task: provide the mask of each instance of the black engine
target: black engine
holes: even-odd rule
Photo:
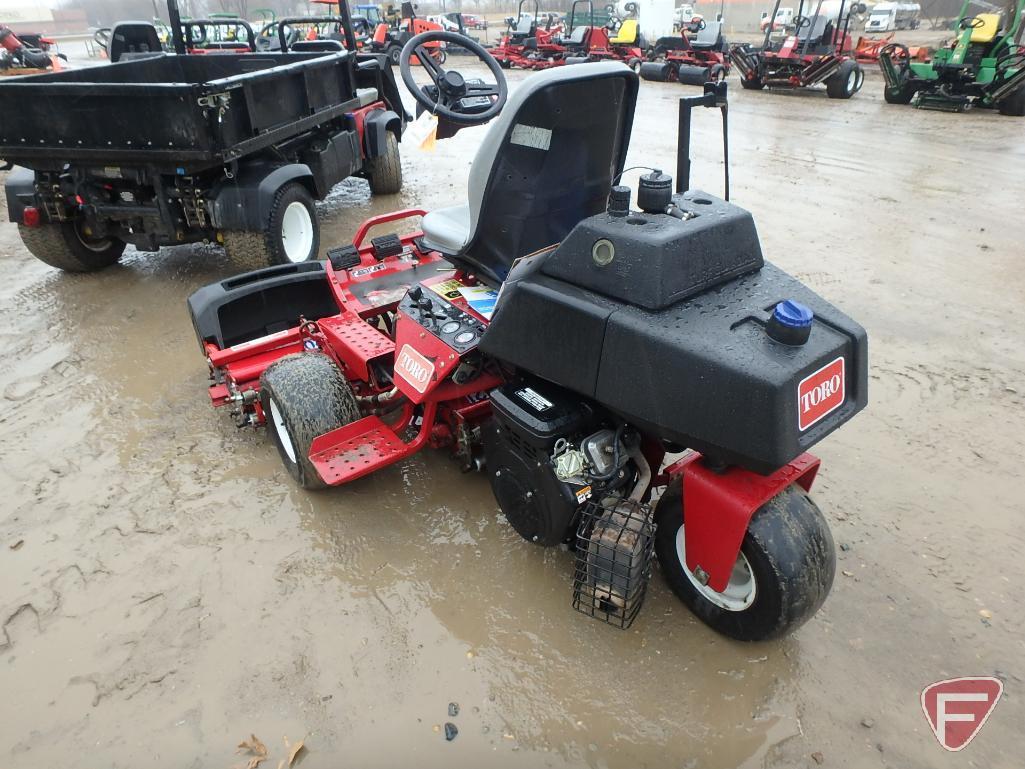
[[[530,379],[508,384],[490,394],[495,420],[485,429],[483,439],[486,462],[493,492],[509,522],[522,537],[539,545],[550,546],[573,540],[581,510],[590,499],[601,499],[627,486],[635,475],[629,459],[637,450],[629,445],[631,439],[575,394],[543,381]]]

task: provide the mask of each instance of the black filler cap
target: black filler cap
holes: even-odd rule
[[[613,216],[626,216],[629,212],[629,207],[631,195],[631,190],[628,186],[622,185],[616,185],[611,188],[608,200],[608,213]]]
[[[671,176],[662,173],[660,169],[654,169],[649,173],[641,176],[639,180],[638,195],[638,205],[642,211],[652,214],[663,213],[671,203],[673,180]]]

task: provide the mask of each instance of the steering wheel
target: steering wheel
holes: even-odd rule
[[[462,34],[439,30],[432,30],[416,35],[407,41],[401,52],[399,63],[402,78],[407,88],[419,104],[427,111],[463,126],[484,124],[498,115],[506,103],[508,92],[507,82],[499,64],[490,53],[474,40]],[[493,85],[479,80],[467,80],[459,72],[444,69],[431,55],[425,45],[432,42],[448,42],[468,50],[487,65],[496,81]],[[420,88],[413,78],[411,59],[414,54],[434,84]]]
[[[971,17],[964,17],[959,20],[958,27],[963,30],[968,29],[978,29],[986,25],[986,20],[976,16]]]
[[[797,16],[792,19],[792,23],[795,27],[795,31],[800,29],[806,26],[810,26],[811,22],[810,18],[803,16]]]

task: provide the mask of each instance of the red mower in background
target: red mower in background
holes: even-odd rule
[[[416,16],[413,3],[404,1],[401,5],[401,16],[394,25],[383,22],[377,25],[372,37],[365,43],[371,52],[386,54],[393,65],[398,65],[403,47],[411,37],[432,31],[442,31],[441,25]],[[446,55],[443,42],[434,41],[420,47],[439,65],[445,63]]]
[[[0,76],[12,76],[34,74],[50,71],[58,71],[62,69],[62,56],[51,51],[55,42],[40,35],[25,35],[22,40],[7,26],[0,24]]]
[[[410,61],[447,33],[425,33],[405,44],[400,63],[403,79],[420,105],[454,130],[495,119],[470,168],[467,202],[428,212],[416,208],[371,218],[358,228],[352,243],[329,250],[327,261],[284,265],[248,273],[203,287],[188,299],[189,312],[211,374],[210,401],[231,410],[239,426],[266,426],[291,477],[305,489],[348,484],[430,447],[449,452],[465,470],[484,470],[507,521],[523,538],[542,547],[568,544],[575,553],[573,607],[613,625],[629,627],[643,603],[654,554],[673,592],[706,623],[732,639],[759,640],[787,634],[814,614],[831,588],[836,557],[828,525],[807,493],[820,466],[808,450],[866,406],[867,344],[864,329],[801,283],[764,260],[751,213],[724,199],[689,187],[689,125],[693,107],[727,109],[726,82],[707,84],[702,95],[681,98],[676,182],[657,169],[641,177],[633,207],[630,187],[614,186],[625,166],[638,87],[637,75],[616,61],[547,70],[527,77],[510,98],[499,62],[473,40],[463,45],[486,63],[496,83],[486,84],[425,63],[434,87],[415,87]],[[367,237],[372,228],[421,216],[420,232]]]
[[[517,11],[517,15],[497,45],[490,49],[491,54],[503,69],[513,68],[536,69],[540,52],[557,51],[557,42],[563,31],[562,25],[556,22],[553,14],[544,15],[544,26],[541,25],[542,18],[537,0],[533,1],[534,11],[533,16],[523,11],[524,0],[520,0]]]
[[[648,61],[641,66],[639,73],[643,79],[651,81],[668,82],[674,81],[686,84],[703,86],[706,82],[723,80],[730,73],[730,63],[727,44],[722,34],[722,21],[707,22],[701,17],[695,17],[679,35],[659,38],[647,54]]]
[[[818,0],[812,17],[804,17],[805,0],[801,0],[797,15],[791,20],[796,32],[779,40],[772,40],[773,24],[767,28],[762,46],[758,48],[746,43],[733,46],[730,50],[730,58],[741,74],[741,84],[745,89],[758,90],[766,88],[808,88],[824,82],[829,98],[849,99],[862,88],[865,72],[855,59],[848,30],[852,13],[863,13],[867,7],[861,2],[853,2],[848,6],[846,0]],[[778,11],[780,0],[776,0],[772,17]]]

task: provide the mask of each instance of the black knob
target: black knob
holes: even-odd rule
[[[408,292],[410,297],[415,303],[419,303],[419,301],[422,297],[423,293],[423,290],[420,285],[416,285]]]
[[[629,212],[629,206],[631,193],[630,187],[623,185],[617,185],[612,187],[608,200],[608,214],[615,216],[626,216]]]

